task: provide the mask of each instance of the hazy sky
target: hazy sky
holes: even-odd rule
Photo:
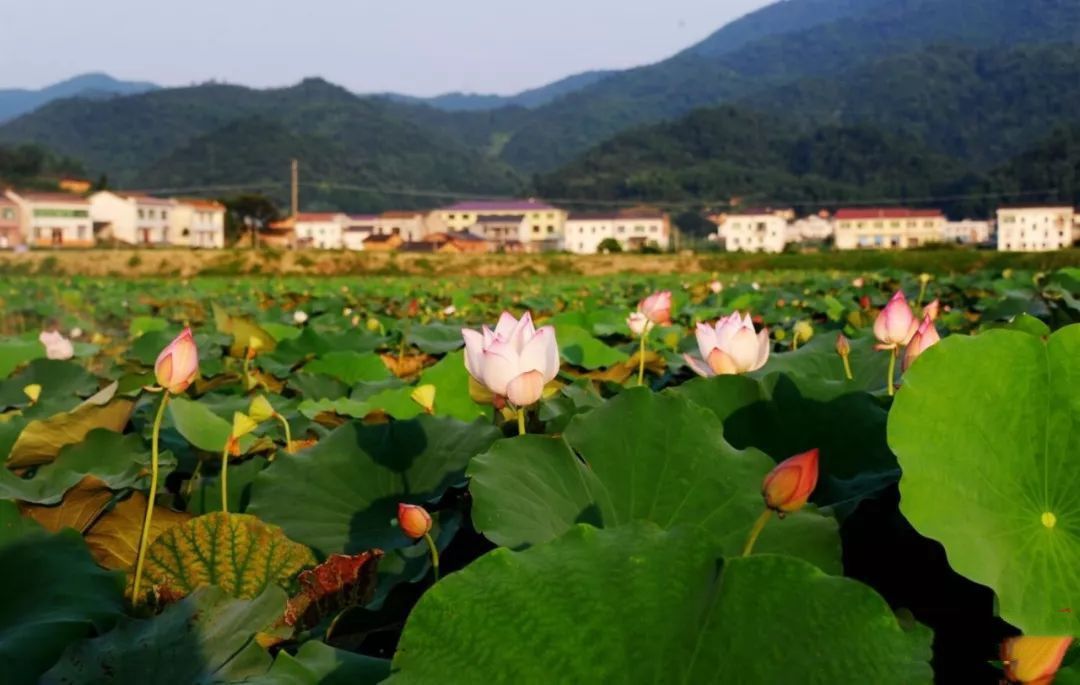
[[[181,85],[213,79],[254,86],[281,86],[315,74],[359,92],[391,90],[428,96],[452,90],[512,93],[588,69],[628,67],[660,60],[701,39],[725,23],[771,0],[432,0],[396,1],[346,0],[192,0],[160,3],[154,0],[43,0],[36,2],[5,2],[0,15],[0,87],[39,87],[82,72],[104,71],[123,79],[149,80],[165,85]]]

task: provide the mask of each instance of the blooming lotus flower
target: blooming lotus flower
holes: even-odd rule
[[[296,310],[293,315],[293,319],[295,323],[303,325],[308,319],[307,313],[302,310]]]
[[[639,303],[637,311],[644,315],[652,324],[659,325],[667,325],[671,323],[672,293],[669,291],[661,291],[652,294],[645,298]]]
[[[1059,667],[1072,641],[1072,636],[1054,637],[1017,636],[1004,640],[1001,646],[1001,659],[1004,665],[1006,675],[1011,682],[1026,683],[1049,683]]]
[[[159,355],[155,363],[155,374],[158,385],[170,393],[177,394],[182,393],[192,383],[198,372],[198,352],[190,328],[185,328]]]
[[[815,448],[809,451],[792,457],[780,463],[764,478],[762,492],[767,507],[783,514],[793,512],[802,509],[816,485],[818,477],[819,450]]]
[[[39,341],[44,345],[47,359],[64,360],[71,359],[74,354],[73,346],[70,340],[66,338],[58,331],[53,330],[49,331],[43,331],[39,336]]]
[[[929,316],[931,320],[935,321],[939,318],[941,305],[939,299],[934,299],[933,301],[926,305],[923,309],[924,316]]]
[[[430,530],[432,526],[432,520],[430,514],[421,506],[402,503],[399,503],[397,520],[400,528],[409,538],[418,539],[424,537]]]
[[[646,315],[639,311],[635,311],[627,318],[627,324],[634,336],[639,337],[650,331],[654,325],[652,321],[650,321]]]
[[[516,407],[526,407],[541,399],[544,386],[557,375],[559,368],[559,351],[553,326],[546,326],[536,329],[533,324],[531,314],[526,312],[519,321],[508,312],[504,311],[494,331],[484,326],[481,331],[462,329],[465,346],[465,365],[471,376],[482,384],[495,395],[505,397]]]
[[[906,372],[913,362],[919,356],[927,349],[940,341],[940,337],[929,314],[925,314],[922,322],[908,344],[902,362],[902,370]]]
[[[902,291],[897,291],[878,315],[873,326],[874,333],[879,342],[876,348],[880,350],[895,349],[908,343],[917,330],[919,323],[915,317]]]
[[[683,355],[687,363],[697,374],[706,377],[729,374],[740,374],[759,369],[766,363],[770,350],[769,334],[766,328],[755,334],[753,322],[749,314],[743,317],[737,312],[733,312],[730,316],[722,318],[712,326],[705,323],[698,323],[696,334],[701,360],[688,355]]]

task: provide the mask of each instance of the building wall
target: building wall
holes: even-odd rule
[[[341,249],[344,244],[343,240],[344,228],[348,218],[344,215],[340,215],[332,219],[308,220],[297,220],[295,226],[295,235],[298,245],[320,249]]]
[[[834,219],[835,235],[835,247],[839,250],[866,249],[906,249],[943,241],[945,220],[943,215],[935,217],[902,217],[838,218]]]
[[[95,242],[89,202],[77,197],[53,197],[28,195],[22,196],[9,192],[8,197],[19,205],[20,223],[23,239],[26,244],[37,247],[92,247]]]
[[[134,198],[130,200],[135,204],[136,217],[135,232],[133,243],[139,245],[161,245],[169,243],[170,218],[176,203],[169,201]]]
[[[821,242],[833,236],[833,224],[830,220],[816,215],[812,215],[789,223],[786,228],[786,243]]]
[[[943,240],[948,243],[972,245],[986,242],[991,236],[991,223],[987,221],[963,220],[964,221],[945,222],[943,229]]]
[[[24,243],[23,234],[20,223],[20,210],[18,204],[6,198],[0,193],[0,249],[9,249]]]
[[[786,239],[787,220],[782,216],[774,214],[736,214],[727,216],[723,223],[719,228],[719,234],[724,239],[726,251],[764,252],[777,253],[783,251]]]
[[[225,209],[206,203],[193,204],[178,200],[169,215],[167,242],[172,245],[210,249],[220,249],[225,247]]]
[[[136,242],[136,209],[133,202],[127,199],[108,191],[101,191],[90,196],[91,217],[95,223],[108,224],[110,234],[114,239],[131,244]]]
[[[446,227],[447,231],[469,230],[475,224],[480,216],[501,216],[524,215],[518,240],[524,243],[532,242],[545,243],[555,242],[561,244],[568,212],[554,207],[539,207],[535,209],[526,209],[510,207],[503,209],[496,207],[479,210],[458,210],[449,208],[433,212]]]
[[[1050,251],[1071,247],[1075,214],[1073,207],[1031,207],[1029,208],[1002,208],[997,211],[997,245],[999,251]]]
[[[592,254],[598,252],[600,243],[609,238],[614,238],[620,245],[624,251],[637,251],[645,244],[654,243],[662,249],[666,249],[670,242],[670,224],[666,217],[587,217],[567,219],[565,227],[564,250],[581,254]]]

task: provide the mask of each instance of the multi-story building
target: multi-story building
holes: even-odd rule
[[[563,210],[535,199],[523,200],[475,201],[462,202],[433,212],[450,231],[468,230],[480,236],[482,228],[478,226],[479,217],[521,217],[518,239],[527,251],[540,251],[561,249],[567,213]]]
[[[341,249],[344,245],[344,235],[346,227],[350,220],[347,214],[341,213],[307,213],[302,212],[296,215],[294,227],[296,246],[321,249]]]
[[[654,246],[661,249],[668,249],[671,238],[671,229],[669,217],[665,213],[649,209],[637,209],[611,213],[573,213],[567,218],[564,245],[568,251],[584,254],[590,254],[598,252],[602,242],[607,239],[614,239],[624,251],[637,251],[646,246]]]
[[[176,203],[172,200],[163,199],[141,194],[106,191],[101,191],[91,195],[89,199],[91,215],[95,226],[102,235],[127,244],[148,246],[168,244],[169,239],[171,215]]]
[[[24,243],[37,247],[92,247],[95,243],[94,228],[90,213],[90,203],[83,197],[65,193],[40,193],[36,192],[16,193],[9,190],[4,196],[17,205],[20,229]]]
[[[1070,206],[1028,206],[1024,207],[1002,207],[997,210],[997,246],[999,251],[1049,251],[1067,248],[1073,244],[1075,209]]]
[[[757,209],[746,209],[738,212],[710,217],[712,221],[718,225],[718,234],[728,252],[742,251],[747,252],[765,252],[778,253],[783,251],[786,239],[788,220],[792,214],[791,210]]]
[[[989,241],[992,233],[991,221],[971,220],[962,220],[960,221],[946,221],[943,227],[943,240],[948,243],[964,245],[977,245]]]
[[[342,236],[343,248],[354,251],[361,251],[365,249],[364,242],[372,235],[381,234],[380,215],[348,215]]]
[[[0,193],[0,249],[10,249],[24,243],[20,220],[20,209],[18,203]]]
[[[167,239],[170,245],[214,249],[225,248],[225,206],[216,201],[196,198],[177,199],[170,214],[169,231]]]
[[[858,208],[838,210],[834,216],[835,246],[837,250],[866,249],[905,249],[943,241],[945,218],[940,210],[920,210],[904,208]]]

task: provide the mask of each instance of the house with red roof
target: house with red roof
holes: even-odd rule
[[[170,216],[170,225],[168,241],[171,245],[205,249],[220,249],[225,247],[225,206],[217,201],[198,198],[177,198]]]
[[[887,208],[844,208],[837,210],[833,217],[835,241],[835,247],[839,250],[870,249],[907,249],[944,241],[945,217],[941,211],[935,209]]]
[[[472,200],[460,202],[433,212],[446,226],[449,231],[467,231],[488,239],[495,238],[485,234],[495,223],[501,224],[498,240],[505,242],[516,240],[524,246],[526,251],[535,252],[562,249],[565,233],[566,211],[535,198],[525,199],[493,200]],[[517,225],[517,235],[511,236],[512,230],[507,230],[506,221]]]
[[[118,191],[100,191],[89,196],[90,213],[97,234],[129,245],[152,246],[168,246],[171,216],[175,204],[173,200],[154,197],[143,193]]]
[[[81,196],[62,192],[21,192],[7,191],[3,196],[18,207],[17,215],[23,244],[38,247],[91,247],[96,243],[89,202]]]

